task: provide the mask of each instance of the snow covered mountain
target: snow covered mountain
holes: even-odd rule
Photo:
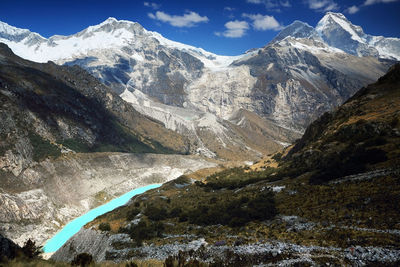
[[[19,56],[38,62],[54,61],[59,64],[78,65],[86,69],[112,88],[140,112],[163,123],[168,128],[189,137],[193,153],[229,158],[235,155],[253,156],[272,151],[296,139],[312,120],[322,113],[339,105],[349,97],[362,85],[368,84],[383,74],[391,63],[378,58],[400,59],[399,39],[365,35],[360,27],[352,25],[342,14],[327,13],[315,29],[306,23],[297,21],[285,28],[270,44],[260,49],[253,49],[247,53],[235,57],[217,55],[198,48],[169,40],[155,32],[147,31],[138,23],[110,18],[103,22],[70,36],[54,36],[47,39],[35,33],[0,23],[0,42],[4,42]],[[367,54],[374,57],[361,57]]]
[[[302,38],[310,38],[321,41],[334,48],[337,48],[347,53],[358,56],[368,56],[396,60],[400,60],[400,38],[386,38],[382,36],[373,36],[365,33],[361,27],[353,24],[341,13],[327,12],[325,16],[320,20],[315,28],[301,21],[296,21],[282,30],[270,43],[275,43],[280,41],[287,37]]]
[[[326,43],[332,46],[343,50],[348,53],[359,56],[371,56],[391,59],[400,60],[400,39],[396,38],[387,38],[380,36],[374,36],[366,34],[360,26],[353,25],[343,14],[328,12],[320,21],[317,26],[316,30]]]

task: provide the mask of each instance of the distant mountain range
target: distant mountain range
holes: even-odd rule
[[[284,29],[266,46],[238,56],[220,56],[195,47],[168,40],[155,32],[147,31],[138,23],[110,18],[103,22],[70,36],[53,36],[47,39],[35,33],[0,23],[0,42],[5,42],[18,56],[38,62],[54,61],[59,64],[78,65],[86,69],[116,92],[139,112],[163,123],[166,127],[187,137],[190,141],[190,152],[212,157],[216,156],[232,159],[257,157],[264,153],[270,153],[298,138],[310,122],[324,112],[332,109],[345,101],[361,86],[366,85],[381,76],[395,60],[400,59],[400,39],[369,36],[360,27],[354,25],[341,14],[328,12],[314,28],[298,20]]]

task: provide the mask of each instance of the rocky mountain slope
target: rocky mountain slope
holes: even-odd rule
[[[183,176],[164,185],[160,188],[132,198],[129,204],[97,218],[78,233],[53,255],[53,259],[67,262],[81,252],[91,253],[96,261],[110,260],[117,261],[140,259],[156,259],[171,263],[202,261],[204,265],[231,266],[250,266],[263,264],[282,265],[350,265],[357,266],[374,265],[397,266],[400,260],[400,213],[398,207],[400,196],[400,131],[400,65],[397,64],[375,83],[358,91],[354,96],[332,113],[326,113],[309,126],[301,139],[293,147],[269,157],[251,167],[227,169],[192,183],[188,177]],[[110,224],[110,231],[99,231],[99,224]]]
[[[200,168],[213,166],[215,165],[200,158],[181,155],[189,152],[189,142],[178,134],[165,128],[163,124],[142,115],[110,89],[79,67],[59,66],[53,63],[38,64],[16,57],[6,45],[0,43],[0,231],[20,245],[30,237],[41,244],[67,222],[94,207],[137,187],[153,183],[164,182]],[[136,153],[125,154],[116,152]],[[179,155],[164,155],[176,153]]]
[[[231,155],[243,155],[242,158],[260,156],[260,152],[272,152],[299,137],[309,123],[323,113],[341,104],[361,86],[371,83],[386,72],[392,61],[399,59],[399,39],[369,36],[363,33],[361,27],[352,25],[342,14],[327,13],[315,29],[307,24],[298,21],[287,27],[266,47],[233,57],[215,55],[202,49],[168,40],[157,33],[146,30],[138,23],[110,18],[98,25],[92,26],[72,36],[54,36],[47,39],[37,34],[1,23],[0,30],[0,41],[5,42],[16,54],[28,59],[40,62],[51,60],[59,64],[78,65],[86,69],[110,87],[124,99],[133,105],[139,112],[164,123],[167,128],[184,135],[189,139],[192,151],[209,157],[218,156],[227,158]],[[263,142],[253,142],[248,137],[246,125],[256,119],[259,128],[266,135],[256,137]],[[351,38],[356,39],[351,47],[343,47]],[[354,30],[358,34],[357,38],[352,35]]]
[[[162,124],[152,120],[140,114],[111,90],[103,85],[85,71],[77,67],[61,67],[51,63],[47,64],[40,64],[27,61],[15,56],[7,46],[1,43],[0,52],[1,123],[0,131],[2,137],[1,142],[0,166],[2,170],[12,172],[16,177],[25,168],[35,161],[39,161],[49,155],[56,156],[69,151],[82,152],[99,151],[185,153],[189,150],[184,139],[174,132],[164,128]]]

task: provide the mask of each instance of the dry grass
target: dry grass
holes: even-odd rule
[[[13,260],[3,264],[0,261],[0,266],[19,267],[69,267],[72,266],[68,263],[56,262],[48,260],[30,260],[32,261],[21,260]],[[132,261],[140,267],[164,267],[164,261],[150,259],[148,260],[138,260]],[[89,265],[89,267],[124,267],[129,266],[130,261],[125,262],[117,263],[112,262],[108,262],[94,263]]]

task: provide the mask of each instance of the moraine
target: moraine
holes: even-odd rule
[[[151,189],[158,188],[163,184],[152,184],[143,187],[137,188],[124,194],[117,198],[112,200],[105,204],[91,210],[85,214],[75,219],[70,222],[54,236],[46,242],[43,248],[45,253],[52,253],[56,251],[70,238],[75,234],[86,224],[93,220],[97,217],[101,215],[111,211],[125,204],[134,196],[145,192]]]

